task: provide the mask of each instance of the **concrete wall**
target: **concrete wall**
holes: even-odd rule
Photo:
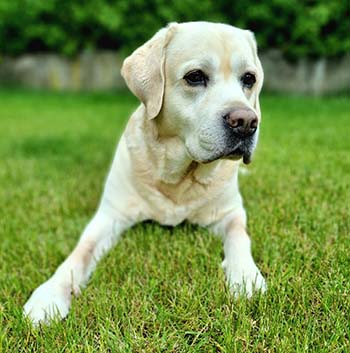
[[[301,93],[317,95],[342,92],[350,92],[350,53],[345,57],[337,59],[326,59],[310,60],[302,59],[295,63],[290,63],[285,60],[280,52],[275,49],[260,55],[265,73],[265,78],[264,89],[272,91],[295,93]]]
[[[58,55],[50,54],[27,54],[16,58],[0,57],[0,86],[12,85],[33,88],[43,88],[59,90],[94,90],[119,88],[126,87],[119,72],[123,60],[117,52],[106,51],[86,52],[71,60]],[[314,61],[304,59],[294,63],[290,63],[285,60],[279,51],[272,50],[260,54],[265,73],[265,80],[264,89],[272,91],[320,95],[345,91],[350,92],[350,54],[340,59],[321,59]]]
[[[122,63],[122,59],[117,52],[103,51],[98,52],[85,52],[72,60],[62,56],[51,54],[26,54],[16,58],[6,57],[0,58],[0,86],[12,85],[33,88],[42,88],[58,90],[95,90],[120,88],[125,86],[122,78],[120,74],[120,68]]]

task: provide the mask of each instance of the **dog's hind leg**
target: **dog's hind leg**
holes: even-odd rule
[[[81,288],[85,286],[99,259],[117,242],[122,232],[131,226],[132,224],[121,217],[111,217],[99,210],[84,231],[76,247],[68,257],[58,268],[52,277],[41,285],[34,291],[24,307],[24,313],[35,325],[41,323],[48,323],[56,317],[63,318],[68,314],[71,303],[72,296],[79,294]]]

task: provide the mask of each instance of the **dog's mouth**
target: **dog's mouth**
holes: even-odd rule
[[[221,159],[238,160],[242,158],[244,164],[250,164],[252,159],[252,151],[249,149],[237,148],[233,150],[228,150],[221,153],[205,160],[199,161],[198,162],[205,164],[210,163],[219,159]]]
[[[246,150],[241,148],[238,148],[227,154],[223,155],[222,159],[223,158],[228,159],[238,160],[242,158],[243,162],[243,163],[247,165],[251,163],[252,157],[252,153],[250,150]]]
[[[210,163],[220,159],[226,159],[238,161],[238,160],[242,159],[244,164],[250,164],[252,159],[252,155],[255,148],[256,143],[254,139],[247,139],[235,140],[231,139],[226,142],[227,143],[221,144],[208,143],[204,144],[201,140],[201,147],[203,151],[205,151],[206,158],[203,158],[203,156],[198,155],[187,146],[187,152],[190,158],[194,161],[204,164]]]
[[[224,150],[222,155],[221,158],[236,160],[238,160],[242,158],[244,164],[250,164],[252,159],[252,155],[254,150],[255,144],[253,140],[251,139],[247,139],[245,140],[241,140],[235,143],[229,143]]]

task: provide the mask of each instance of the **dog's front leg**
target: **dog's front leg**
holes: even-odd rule
[[[214,227],[214,230],[222,235],[224,248],[224,260],[222,264],[230,289],[236,296],[243,295],[249,297],[251,297],[255,291],[259,290],[263,292],[266,290],[266,283],[254,261],[251,252],[251,242],[246,230],[246,218],[244,210],[228,215]]]
[[[81,288],[85,286],[98,261],[104,253],[108,251],[117,241],[122,231],[131,226],[120,219],[111,217],[99,211],[90,222],[83,233],[77,246],[69,256],[58,268],[52,277],[41,285],[34,291],[24,307],[24,314],[29,317],[34,324],[43,323],[47,323],[55,317],[63,318],[68,314],[71,303],[72,296],[79,294]]]

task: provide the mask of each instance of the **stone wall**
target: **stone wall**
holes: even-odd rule
[[[109,51],[100,51],[96,52],[85,52],[72,60],[58,55],[50,54],[27,54],[16,58],[0,57],[0,86],[8,85],[32,88],[40,88],[60,90],[96,90],[121,88],[126,87],[119,72],[123,60],[118,53]],[[260,54],[265,73],[265,79],[264,90],[269,91],[320,95],[331,93],[350,92],[350,54],[340,59],[321,59],[314,61],[304,59],[292,64],[285,60],[279,51],[272,50]]]
[[[279,51],[275,50],[271,50],[260,55],[265,74],[265,78],[264,89],[270,91],[319,95],[343,92],[350,92],[350,54],[342,58],[336,59],[326,59],[310,60],[302,59],[295,63],[291,63],[285,60]]]
[[[120,68],[123,60],[117,52],[101,51],[99,52],[85,52],[73,59],[69,59],[65,57],[53,54],[26,54],[16,58],[4,57],[0,59],[0,85],[4,86],[8,85],[32,88],[41,88],[59,90],[94,90],[111,89],[125,87],[124,82],[120,74]]]

